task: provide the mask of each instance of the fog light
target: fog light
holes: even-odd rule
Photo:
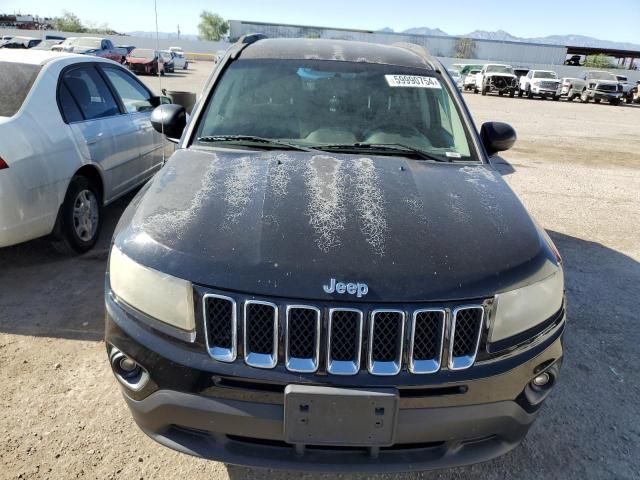
[[[551,380],[551,376],[547,373],[546,372],[537,376],[532,380],[532,384],[537,387],[543,387],[547,385]]]
[[[133,391],[139,391],[145,387],[149,380],[149,374],[145,368],[116,348],[112,347],[110,355],[112,368],[117,380],[124,386]]]
[[[133,372],[138,366],[136,362],[132,359],[128,357],[122,357],[119,362],[119,366],[122,371],[127,372]]]

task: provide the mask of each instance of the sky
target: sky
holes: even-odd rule
[[[517,2],[486,0],[273,0],[268,2],[256,0],[209,1],[195,0],[157,0],[159,29],[163,32],[175,32],[178,24],[183,34],[197,34],[198,15],[204,9],[212,11],[228,19],[376,30],[387,26],[397,31],[413,27],[439,28],[450,34],[464,34],[477,29],[491,31],[501,29],[519,37],[538,37],[556,34],[577,34],[615,41],[640,43],[638,20],[640,16],[640,0],[614,0],[615,8],[604,7],[603,0],[583,0],[565,3],[530,1]],[[118,32],[155,30],[154,0],[0,0],[0,13],[19,13],[46,16],[58,16],[66,9],[79,16],[84,23],[107,24]]]

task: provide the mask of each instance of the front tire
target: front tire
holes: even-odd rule
[[[60,210],[54,234],[57,238],[56,246],[63,251],[70,251],[78,253],[84,253],[94,247],[98,239],[102,225],[102,200],[98,188],[84,176],[76,175],[71,179],[64,201]]]

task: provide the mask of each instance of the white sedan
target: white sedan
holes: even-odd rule
[[[0,51],[0,248],[53,233],[67,247],[78,252],[88,251],[97,241],[102,221],[102,207],[147,181],[162,165],[166,147],[162,138],[152,127],[149,119],[151,110],[162,101],[122,66],[109,60],[89,56],[42,51],[6,50]]]

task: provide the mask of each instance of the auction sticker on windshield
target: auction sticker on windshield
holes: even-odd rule
[[[431,88],[442,89],[438,79],[433,77],[409,75],[385,75],[385,79],[390,87]]]

